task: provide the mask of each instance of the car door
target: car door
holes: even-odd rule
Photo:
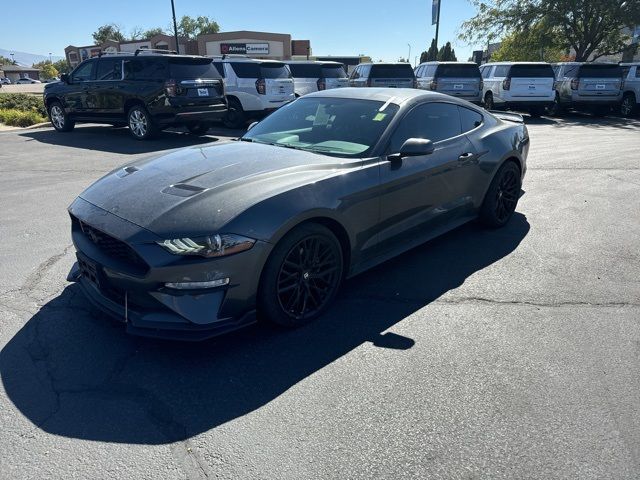
[[[124,84],[122,81],[122,58],[103,58],[98,60],[95,78],[90,87],[91,97],[90,104],[96,104],[92,113],[97,117],[110,118],[114,118],[123,114],[124,102]]]
[[[89,92],[95,73],[96,60],[92,59],[84,62],[77,67],[70,75],[69,87],[64,95],[64,103],[67,109],[68,113],[75,117],[84,117],[89,116],[90,109],[88,99]]]
[[[380,170],[381,186],[380,217],[379,248],[384,252],[392,250],[398,242],[406,241],[407,237],[421,238],[427,236],[436,229],[448,223],[471,213],[473,201],[469,192],[469,169],[473,168],[476,151],[472,144],[462,132],[460,116],[457,105],[443,102],[419,104],[404,116],[393,134],[387,151],[390,155],[399,152],[402,145],[408,138],[420,138],[433,140],[435,149],[431,155],[408,157],[381,164]]]

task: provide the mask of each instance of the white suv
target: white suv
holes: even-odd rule
[[[480,69],[484,85],[483,93],[484,105],[487,110],[499,107],[514,110],[528,111],[534,117],[540,116],[546,108],[553,104],[555,97],[554,85],[555,77],[551,65],[545,62],[500,62],[483,64]]]
[[[290,72],[285,63],[278,61],[250,59],[252,58],[227,56],[225,57],[213,57],[213,63],[223,78],[228,102],[228,110],[223,122],[228,128],[242,128],[250,118],[261,118],[285,104],[295,99],[294,92],[294,84]]]
[[[287,64],[292,74],[294,81],[295,96],[297,97],[317,91],[336,88],[347,87],[349,82],[343,64],[337,62],[325,61],[288,61]]]

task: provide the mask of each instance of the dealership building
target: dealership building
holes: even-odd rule
[[[183,54],[214,56],[228,54],[242,54],[254,58],[281,60],[302,59],[310,58],[312,54],[310,40],[292,40],[290,34],[249,31],[235,31],[212,34],[199,35],[195,40],[179,39],[179,51]],[[122,42],[108,41],[100,45],[78,46],[70,45],[65,50],[65,55],[72,68],[85,59],[97,56],[101,53],[134,52],[139,49],[177,50],[174,36],[162,34],[148,39]]]

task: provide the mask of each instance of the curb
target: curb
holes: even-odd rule
[[[22,128],[26,130],[34,129],[43,128],[51,126],[51,124],[48,120],[47,122],[43,122],[26,127]]]

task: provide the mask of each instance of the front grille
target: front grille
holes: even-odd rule
[[[121,261],[138,270],[147,270],[148,266],[144,260],[127,244],[89,225],[74,217],[73,220],[77,225],[86,238],[96,245],[101,251],[111,258]]]

